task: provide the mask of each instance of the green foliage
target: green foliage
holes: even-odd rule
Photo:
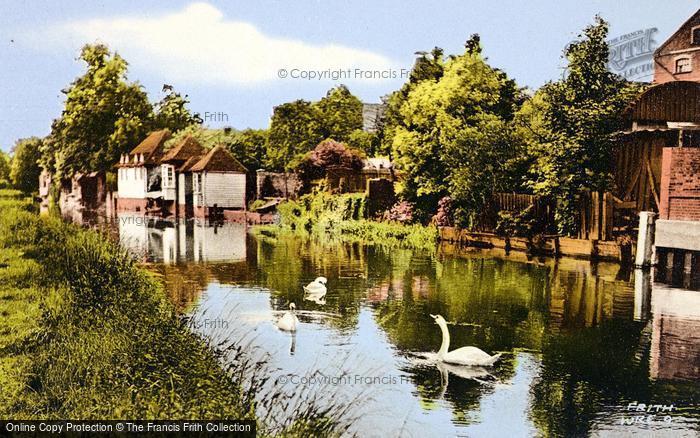
[[[496,233],[502,236],[515,237],[531,237],[535,234],[543,231],[542,219],[534,216],[535,208],[531,205],[521,211],[499,211],[498,216],[497,224],[495,229]]]
[[[290,232],[326,240],[336,240],[348,242],[361,242],[373,245],[434,250],[437,243],[438,235],[437,228],[418,225],[405,225],[389,222],[378,222],[365,219],[366,214],[366,200],[363,194],[332,195],[324,192],[302,196],[298,201],[286,201],[279,205],[279,213],[282,221],[279,226],[257,227],[259,233],[272,234]]]
[[[0,189],[3,186],[10,186],[10,158],[7,154],[0,150]]]
[[[137,268],[132,258],[115,243],[92,231],[86,231],[52,217],[40,217],[27,211],[28,205],[17,192],[2,191],[0,197],[0,262],[4,264],[0,272],[0,310],[7,310],[3,317],[7,330],[0,331],[0,379],[3,389],[0,399],[0,415],[6,418],[49,419],[74,418],[254,418],[251,401],[245,398],[237,382],[220,367],[218,359],[200,339],[192,335],[175,313],[160,287],[145,271]]]
[[[379,136],[377,133],[367,132],[361,129],[359,129],[350,133],[346,143],[351,147],[358,150],[363,151],[366,156],[373,157],[379,155],[381,145]]]
[[[237,133],[230,142],[225,145],[229,150],[249,171],[253,173],[257,170],[266,167],[267,162],[266,147],[268,134],[267,130],[246,129]]]
[[[295,167],[299,158],[312,149],[324,138],[319,121],[318,109],[310,102],[301,100],[275,106],[271,120],[267,148],[267,155],[269,163],[273,170],[288,171]]]
[[[340,142],[347,142],[354,131],[361,130],[363,125],[362,106],[362,102],[349,91],[345,85],[340,85],[328,91],[325,97],[315,104],[320,118],[321,136],[324,139],[332,138]]]
[[[349,140],[354,132],[362,129],[362,103],[343,84],[328,91],[327,95],[315,104],[304,100],[299,100],[275,106],[271,120],[267,145],[267,153],[268,165],[271,170],[282,171],[290,171],[298,165],[306,153],[315,148],[322,140],[331,138],[343,142]]]
[[[116,53],[111,53],[105,45],[84,45],[80,57],[87,65],[86,73],[74,81],[68,89],[64,91],[66,95],[65,107],[60,118],[53,122],[50,141],[45,143],[42,147],[44,167],[55,170],[59,178],[77,172],[89,170],[108,170],[117,162],[121,154],[127,152],[145,137],[152,123],[153,111],[145,93],[139,84],[128,82],[126,76],[127,62]]]
[[[39,185],[39,177],[41,170],[39,163],[41,155],[42,140],[36,137],[18,140],[13,148],[13,158],[11,164],[9,175],[9,179],[14,187],[26,193],[37,192]],[[4,179],[0,173],[0,180]]]
[[[535,193],[555,198],[557,202],[556,217],[560,232],[568,234],[576,233],[576,202],[578,194],[584,190],[610,190],[613,141],[612,134],[621,128],[623,110],[641,91],[642,85],[631,83],[607,70],[609,50],[606,40],[608,33],[608,23],[597,16],[594,24],[587,27],[578,40],[566,48],[565,56],[568,61],[567,75],[564,79],[546,84],[522,109],[516,118],[518,128],[526,142],[532,163],[529,185]]]
[[[155,114],[152,130],[163,129],[168,129],[172,132],[177,132],[190,126],[203,124],[199,113],[191,113],[186,106],[189,102],[186,94],[183,98],[181,94],[170,89],[163,98],[154,107]]]
[[[394,128],[392,148],[397,165],[404,172],[405,180],[401,195],[405,199],[415,202],[421,220],[426,221],[435,210],[439,199],[449,194],[453,200],[456,218],[460,225],[469,226],[474,224],[478,212],[490,198],[490,194],[513,183],[512,163],[518,153],[513,141],[509,123],[521,99],[515,83],[502,72],[489,66],[479,51],[472,48],[459,56],[454,56],[442,64],[442,75],[436,79],[427,78],[415,84],[407,84],[409,90],[398,111],[398,122]],[[428,71],[436,75],[438,69]],[[393,96],[398,100],[401,94]]]

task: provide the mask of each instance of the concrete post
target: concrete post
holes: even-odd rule
[[[650,311],[651,291],[652,287],[651,280],[651,274],[649,270],[635,269],[634,276],[634,288],[635,292],[634,299],[634,320],[639,321],[645,321],[648,319]]]
[[[653,255],[655,232],[655,223],[657,214],[652,212],[644,211],[639,213],[639,229],[637,243],[635,263],[635,267],[640,268],[648,268],[654,264]]]

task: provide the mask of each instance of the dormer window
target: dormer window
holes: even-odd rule
[[[691,59],[688,57],[682,57],[684,58],[680,58],[676,59],[675,68],[675,73],[678,74],[684,73],[688,73],[692,71]]]
[[[691,31],[691,44],[694,45],[700,45],[700,26],[696,26],[698,27],[694,27]]]

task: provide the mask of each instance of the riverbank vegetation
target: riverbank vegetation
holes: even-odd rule
[[[177,315],[152,276],[137,267],[131,257],[115,243],[94,232],[84,230],[51,217],[41,217],[27,210],[31,204],[13,192],[3,192],[0,204],[0,247],[2,287],[0,291],[0,305],[4,321],[0,339],[0,381],[3,387],[0,414],[3,418],[50,419],[89,418],[254,418],[253,401],[227,373],[205,343],[191,334]]]
[[[280,217],[279,225],[256,227],[257,233],[270,237],[278,234],[293,233],[315,238],[337,240],[348,242],[362,242],[370,244],[379,244],[391,247],[399,247],[431,250],[435,248],[438,238],[437,228],[433,226],[426,227],[419,224],[406,225],[398,222],[381,222],[367,219],[365,214],[366,210],[366,199],[364,194],[350,194],[334,195],[322,191],[303,196],[298,200],[291,200],[281,203],[278,210]]]
[[[312,434],[333,434],[350,424],[341,418],[342,403],[315,404],[314,399],[304,400],[272,390],[267,398],[256,398],[259,389],[268,382],[264,375],[247,375],[251,368],[262,369],[264,362],[252,362],[240,343],[246,334],[236,333],[235,339],[213,346],[192,333],[188,321],[176,313],[155,276],[139,267],[125,249],[99,233],[66,223],[59,218],[36,215],[31,200],[17,191],[1,190],[0,195],[0,312],[3,316],[0,337],[0,417],[16,419],[165,419],[182,418],[205,419],[256,419],[257,410],[270,413],[279,403],[295,403],[299,414],[290,423],[280,424],[264,416],[258,430],[262,435],[305,436]]]

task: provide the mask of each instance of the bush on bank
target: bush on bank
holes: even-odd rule
[[[280,219],[279,225],[259,227],[259,232],[266,234],[286,233],[290,232],[322,238],[336,239],[353,242],[359,241],[370,244],[421,249],[433,249],[438,242],[438,230],[435,226],[406,225],[395,222],[382,222],[365,219],[366,199],[364,194],[352,194],[334,195],[324,192],[320,192],[300,197],[297,201],[291,200],[281,203],[278,208]]]

